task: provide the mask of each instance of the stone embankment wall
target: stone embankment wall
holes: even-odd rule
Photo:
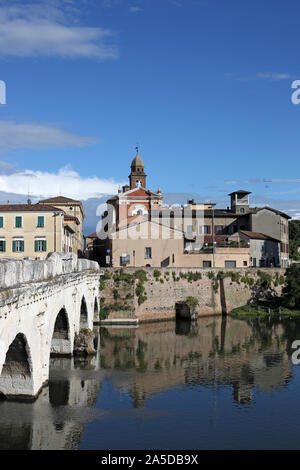
[[[229,313],[235,308],[245,305],[251,299],[265,296],[267,293],[281,295],[285,269],[215,269],[175,268],[171,269],[165,268],[156,269],[152,268],[136,269],[132,268],[120,269],[103,269],[104,274],[101,278],[100,294],[103,314],[103,305],[106,309],[105,315],[109,314],[108,319],[125,318],[137,318],[141,321],[151,321],[176,318],[176,303],[183,302],[190,296],[198,300],[196,311],[197,316],[212,315],[224,313]],[[136,273],[145,273],[136,279]],[[119,308],[122,303],[126,305],[126,308]],[[138,278],[146,277],[142,281]]]

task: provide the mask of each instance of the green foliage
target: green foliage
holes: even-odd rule
[[[160,283],[162,283],[163,285],[164,281],[163,279],[159,279]]]
[[[144,293],[145,289],[145,288],[142,282],[140,281],[139,281],[136,287],[136,294],[138,297],[142,294]]]
[[[266,288],[271,287],[272,281],[272,275],[269,274],[265,272],[259,270],[258,269],[257,274],[259,278],[259,284]]]
[[[251,287],[252,286],[253,286],[255,282],[254,279],[255,278],[250,277],[249,278],[247,274],[241,278],[241,283],[242,281],[245,285],[246,284]]]
[[[135,280],[136,279],[137,279],[142,282],[148,281],[147,280],[147,275],[146,271],[142,270],[139,270],[134,273]]]
[[[154,270],[153,275],[156,281],[158,281],[161,275],[161,272],[158,270]]]
[[[289,246],[290,256],[293,260],[297,261],[300,259],[300,255],[299,254],[298,249],[300,246],[300,220],[291,220],[289,224],[289,239],[290,241]]]
[[[110,311],[109,307],[105,306],[105,301],[102,297],[100,300],[100,312],[99,316],[101,320],[105,320],[109,315]]]
[[[199,304],[198,300],[195,297],[189,296],[185,301],[186,304],[191,308],[191,307],[194,308]]]
[[[103,291],[105,287],[105,282],[103,278],[101,276],[100,281],[100,288],[99,286],[100,291]]]
[[[114,289],[113,292],[113,296],[116,301],[119,297],[119,294],[117,289]]]
[[[274,286],[277,287],[280,285],[284,285],[285,283],[285,278],[284,276],[279,274],[280,273],[276,273],[275,276],[273,283],[274,281]]]
[[[196,281],[202,279],[202,274],[199,272],[194,272],[190,271],[186,273],[184,273],[180,272],[180,275],[179,275],[181,279],[185,279],[188,280],[189,283],[195,282]],[[174,276],[173,277],[174,279]]]
[[[111,279],[111,275],[107,270],[104,274],[103,279],[106,280]]]
[[[286,284],[283,290],[283,304],[289,308],[300,308],[300,264],[293,264],[286,270]]]

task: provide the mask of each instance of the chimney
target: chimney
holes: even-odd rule
[[[28,199],[27,202],[28,205],[31,205],[32,204],[31,199]]]

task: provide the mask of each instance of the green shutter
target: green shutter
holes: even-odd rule
[[[24,252],[24,242],[22,239],[21,244],[21,252]]]
[[[13,252],[16,252],[16,242],[14,239],[13,244]]]
[[[38,216],[38,227],[40,228],[44,228],[44,216]]]
[[[45,239],[43,242],[43,251],[46,252],[47,250],[47,243]]]
[[[39,241],[35,240],[35,252],[39,251],[38,250],[38,242]]]
[[[3,228],[3,216],[0,216],[0,228]]]
[[[3,252],[6,252],[6,241],[3,241]]]
[[[22,217],[18,216],[16,216],[15,221],[16,228],[21,228],[22,226]]]

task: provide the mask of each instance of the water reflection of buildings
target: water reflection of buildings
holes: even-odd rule
[[[14,450],[18,449],[27,450],[70,450],[77,449],[85,427],[85,409],[94,406],[96,399],[101,388],[100,378],[93,374],[98,368],[99,358],[95,357],[87,360],[78,360],[62,358],[51,359],[49,385],[43,389],[37,400],[32,403],[4,401],[0,403],[0,450],[10,449]]]
[[[232,387],[233,399],[240,404],[252,403],[254,388],[264,391],[273,390],[286,384],[291,378],[291,364],[287,352],[287,343],[282,325],[271,324],[255,321],[251,324],[245,321],[218,317],[206,317],[193,324],[188,323],[176,324],[170,322],[144,325],[137,329],[104,329],[102,337],[101,362],[104,368],[131,372],[123,376],[119,374],[114,380],[116,385],[123,391],[127,391],[132,398],[134,407],[143,407],[147,397],[171,388],[184,385],[209,387],[227,385]]]
[[[103,410],[95,408],[95,403],[103,382],[109,376],[109,382],[131,398],[133,408],[145,408],[148,398],[173,388],[196,387],[206,387],[216,396],[218,387],[230,387],[234,403],[240,405],[252,404],[255,390],[268,391],[274,390],[285,385],[291,379],[291,362],[288,354],[290,337],[299,337],[299,332],[294,330],[287,335],[287,325],[274,322],[256,321],[249,322],[219,317],[200,318],[197,323],[177,323],[173,322],[146,324],[135,329],[129,328],[102,328],[97,356],[87,361],[76,361],[68,359],[52,359],[51,364],[49,386],[44,388],[37,400],[33,403],[0,402],[0,449],[77,449],[84,431],[86,424],[97,417],[102,417]],[[182,394],[183,400],[190,397]]]

